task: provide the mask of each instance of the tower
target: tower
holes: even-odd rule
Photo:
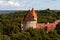
[[[35,28],[36,28],[37,20],[37,15],[33,7],[31,11],[30,9],[27,13],[23,18],[21,22],[21,26],[22,30],[23,30],[30,27]]]

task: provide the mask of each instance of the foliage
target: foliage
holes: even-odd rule
[[[59,23],[56,28],[58,34],[60,35],[60,23]]]
[[[21,25],[20,27],[22,17],[26,14],[27,11],[21,11],[17,12],[8,14],[0,14],[0,40],[60,40],[60,24],[58,24],[55,30],[51,31],[47,34],[44,30],[40,29],[36,29],[30,28],[24,31],[21,31]],[[45,10],[37,11],[36,12],[38,16],[38,22],[41,23],[39,22],[43,23],[42,22],[48,23],[46,22],[54,22],[55,20],[59,20],[60,18],[60,11],[56,11],[58,12],[48,9]]]

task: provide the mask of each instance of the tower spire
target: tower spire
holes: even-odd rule
[[[33,16],[36,17],[37,17],[37,15],[34,9],[33,7],[31,11]]]

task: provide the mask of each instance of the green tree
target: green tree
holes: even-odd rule
[[[57,32],[60,36],[60,22],[56,27]]]

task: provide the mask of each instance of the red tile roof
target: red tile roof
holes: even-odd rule
[[[57,20],[53,23],[46,23],[48,24],[42,23],[37,23],[36,28],[43,28],[47,27],[47,29],[52,29],[56,28],[56,26],[60,21],[60,20]]]
[[[56,28],[56,25],[58,24],[52,23],[46,23],[48,24],[42,23],[37,23],[37,24],[36,28],[40,29],[38,28],[44,29],[48,31],[50,31],[52,29]]]
[[[37,18],[37,14],[34,9],[35,8],[32,8],[31,13],[33,16]]]
[[[23,17],[23,21],[33,21],[36,16],[37,19],[37,15],[34,9],[33,7],[31,11],[29,10],[25,16]]]

